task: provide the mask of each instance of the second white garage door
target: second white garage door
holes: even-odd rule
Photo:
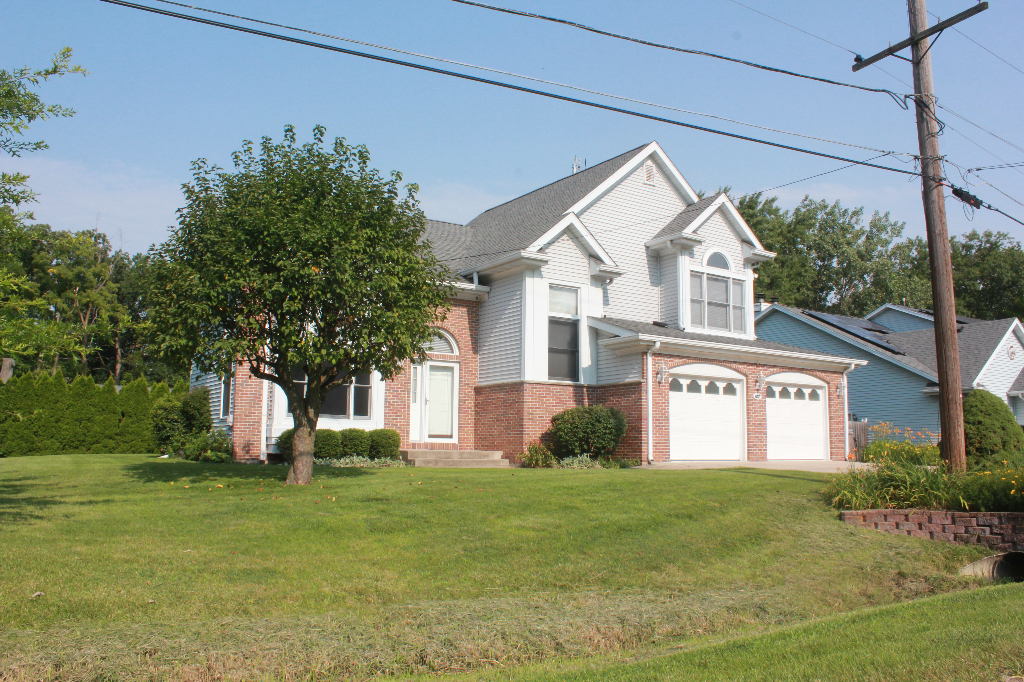
[[[770,378],[765,393],[767,428],[767,459],[772,460],[813,460],[827,459],[827,434],[825,421],[827,393],[826,387],[773,382]]]
[[[741,381],[715,378],[680,376],[671,379],[669,397],[670,459],[675,460],[741,460],[743,447],[742,386]]]

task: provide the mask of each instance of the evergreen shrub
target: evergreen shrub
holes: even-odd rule
[[[620,410],[603,406],[583,406],[569,409],[552,416],[551,434],[556,455],[561,459],[586,455],[593,457],[610,456],[626,434],[627,424],[625,416]]]
[[[368,457],[373,460],[401,460],[400,452],[401,438],[398,432],[393,429],[375,429],[368,432]]]
[[[342,456],[342,443],[340,434],[336,431],[329,429],[322,429],[318,428],[315,435],[314,454],[314,458],[334,458]]]
[[[340,451],[339,456],[345,457],[350,456],[369,456],[369,439],[367,431],[357,428],[348,428],[339,432],[340,442]]]
[[[1018,424],[1012,412],[1005,402],[990,392],[976,388],[965,397],[963,403],[967,464],[969,469],[978,470],[1004,467],[1003,462],[1012,467],[1024,468],[1024,432]]]
[[[185,459],[200,462],[229,463],[233,461],[230,440],[226,434],[218,430],[211,429],[210,431],[190,434],[185,440],[180,454]]]
[[[289,428],[282,432],[278,437],[276,441],[276,445],[278,450],[278,454],[288,462],[291,462],[292,458],[292,446],[295,429],[293,428]]]

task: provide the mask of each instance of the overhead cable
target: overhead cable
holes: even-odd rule
[[[922,173],[847,158],[696,125],[599,103],[494,80],[396,59],[302,39],[179,13],[121,0],[99,0],[102,2],[202,24],[349,55],[485,84],[622,114],[772,147],[845,162],[849,164],[875,168],[905,175],[919,177],[928,177],[937,183],[963,192],[943,179],[926,176]],[[1022,222],[988,204],[984,204],[985,208],[996,211],[1017,222]]]
[[[819,177],[847,169],[860,164],[852,163],[831,170],[820,173],[797,180],[754,192],[747,193],[737,198],[736,201],[741,201],[747,197],[761,194]],[[864,161],[871,161],[886,155],[886,153],[878,156],[867,159]]]
[[[922,176],[917,172],[870,163],[830,154],[715,129],[582,99],[434,67],[316,42],[170,11],[122,0],[99,0],[102,2],[217,27],[359,57],[494,86],[636,117],[667,124],[805,154],[871,167],[911,176]]]
[[[495,6],[469,0],[452,0],[453,2],[523,17],[538,19],[569,26],[597,34],[656,48],[714,58],[763,70],[834,85],[872,92],[887,94],[903,109],[908,109],[902,96],[888,89],[873,88],[795,72],[713,53],[668,45],[631,37],[607,31],[576,22],[523,11]]]
[[[1023,75],[1024,75],[1024,70],[1023,70],[1002,57],[983,45],[982,45],[955,27],[950,28],[968,40],[998,59]],[[932,16],[941,21],[940,17],[931,12],[929,12]]]
[[[911,153],[901,153],[768,127],[716,115],[693,111],[633,98],[612,94],[581,87],[474,64],[447,59],[358,40],[233,14],[168,0],[155,0],[161,3],[241,20],[314,35],[439,62],[527,80],[609,98],[723,121],[757,129],[834,144],[867,150],[897,156],[915,156]]]

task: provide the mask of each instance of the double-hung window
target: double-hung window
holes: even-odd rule
[[[578,289],[558,286],[549,286],[548,363],[548,375],[551,380],[579,381],[579,338]]]
[[[369,372],[359,372],[347,383],[331,389],[324,398],[321,407],[321,416],[340,418],[365,419],[370,418],[371,376]],[[305,386],[307,378],[300,368],[293,372],[293,380],[297,383]]]
[[[690,327],[744,334],[746,317],[745,288],[746,280],[710,273],[692,271],[690,275]],[[724,257],[714,258],[721,255],[716,253],[707,262],[711,268],[728,269],[728,264]]]

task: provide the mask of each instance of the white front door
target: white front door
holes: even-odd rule
[[[742,460],[743,434],[742,396],[744,387],[740,380],[712,379],[697,377],[676,377],[670,381],[669,404],[670,456],[671,460]]]
[[[770,384],[765,389],[767,429],[767,459],[772,460],[819,460],[828,458],[828,448],[825,418],[827,406],[827,391],[822,387]]]
[[[456,366],[449,364],[444,364],[426,363],[426,415],[427,435],[428,439],[454,439],[456,424]]]

